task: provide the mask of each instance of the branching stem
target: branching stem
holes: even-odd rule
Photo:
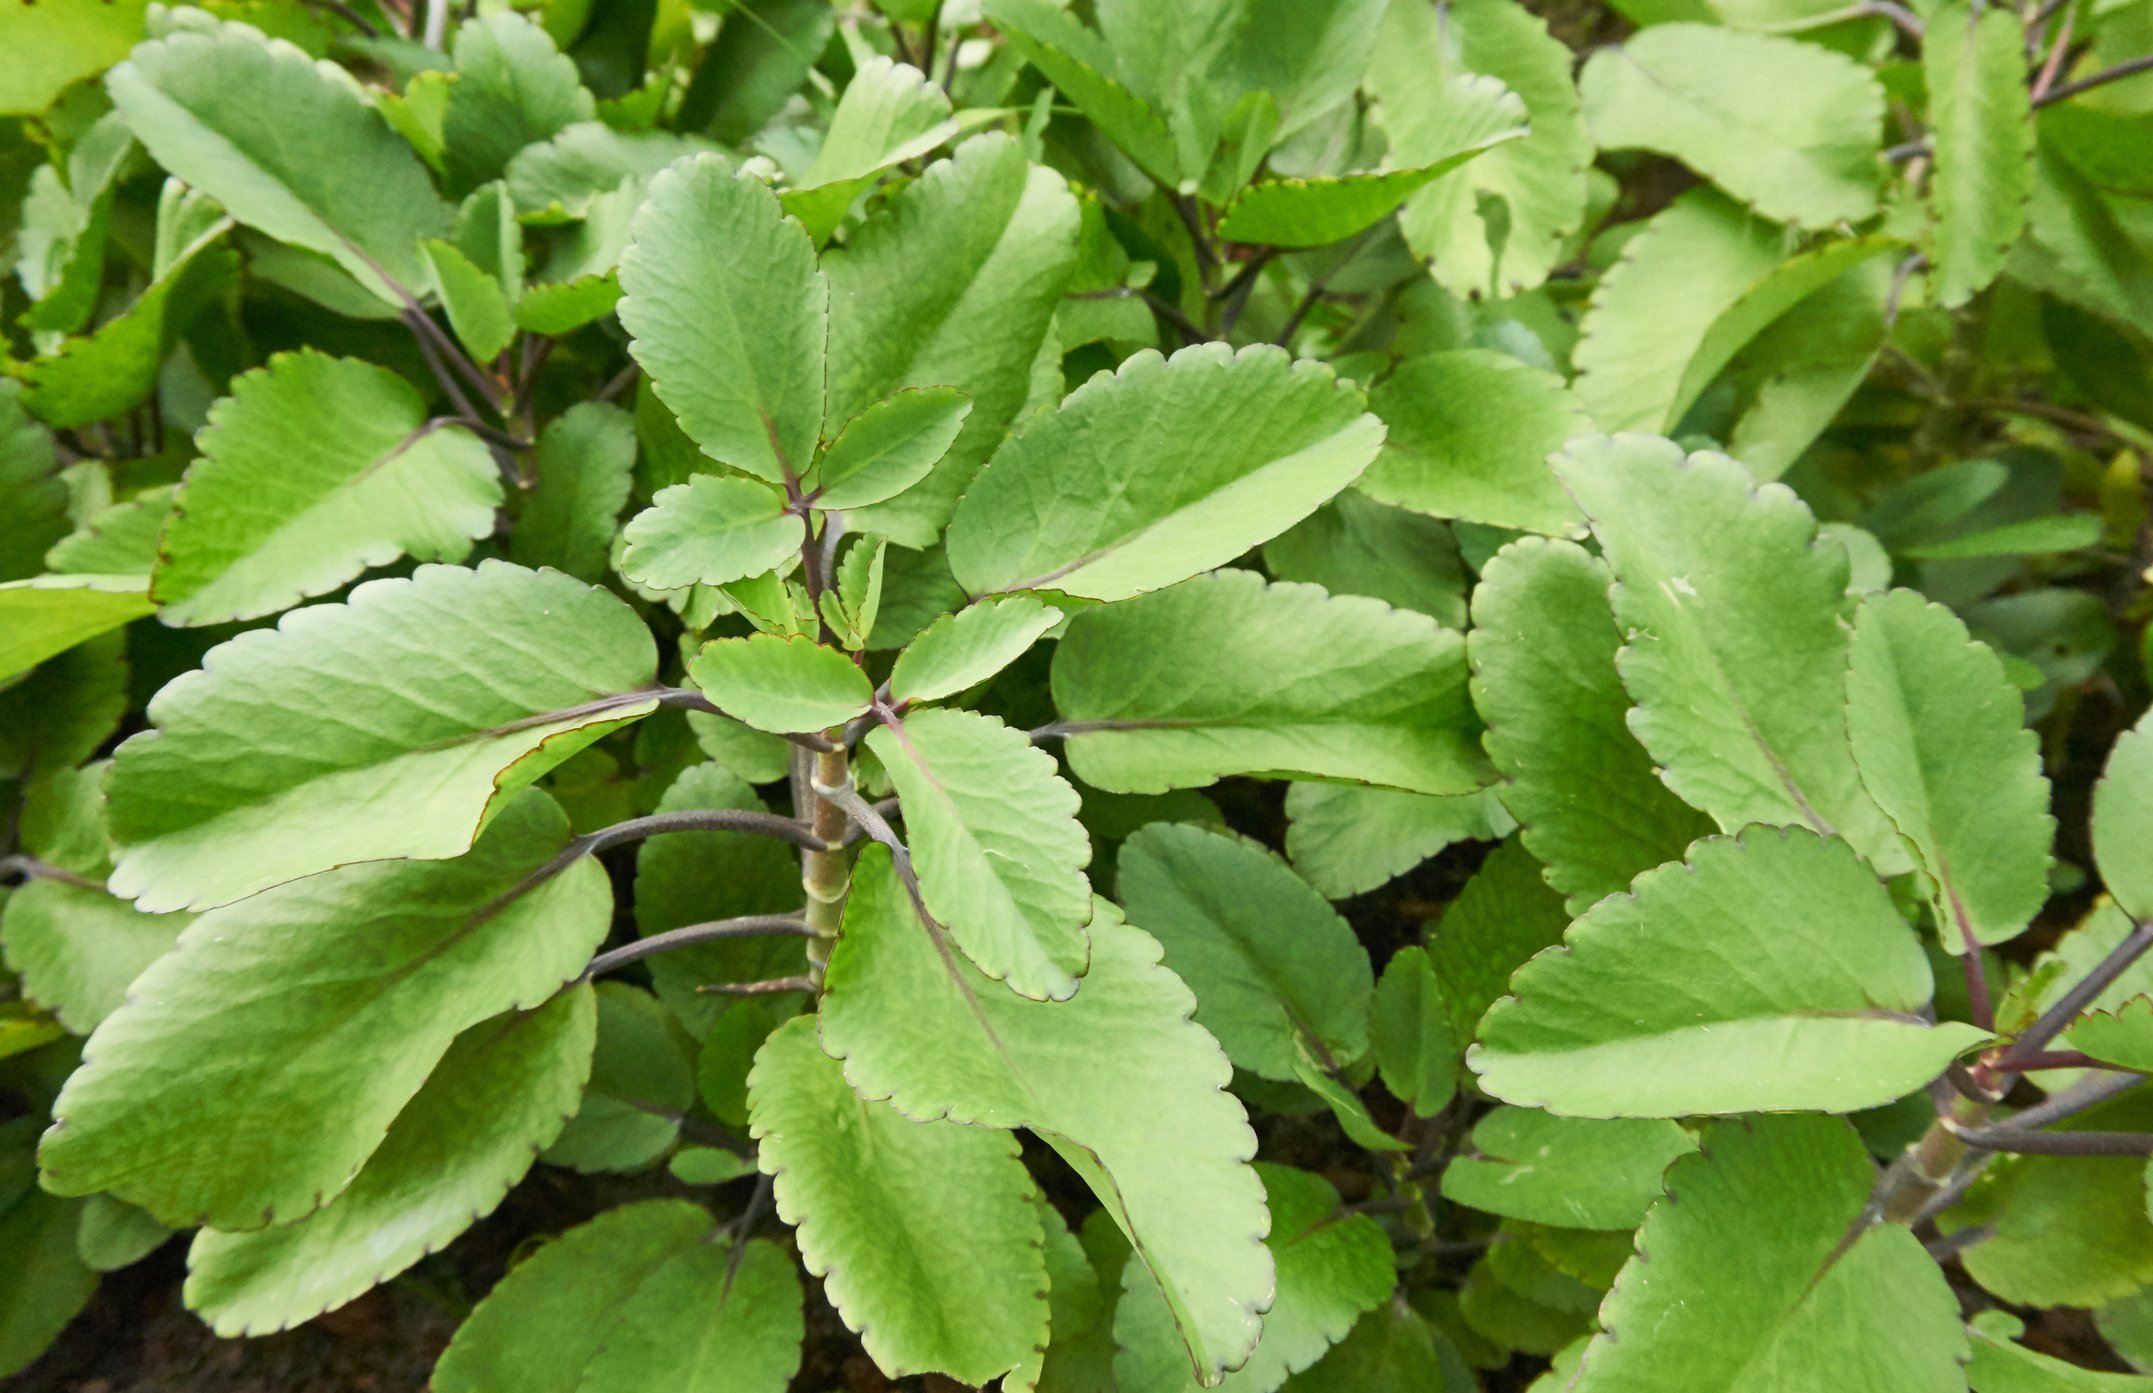
[[[669,951],[711,942],[774,936],[812,936],[813,929],[801,918],[774,915],[739,917],[691,925],[646,937],[594,957],[577,981],[587,981],[635,961]]]

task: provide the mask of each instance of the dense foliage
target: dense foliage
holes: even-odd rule
[[[1627,0],[1546,20],[1515,0],[552,0],[526,14],[488,3],[43,0],[0,9],[0,190],[12,251],[0,396],[0,865],[0,1371],[30,1364],[113,1272],[186,1235],[185,1303],[224,1336],[283,1330],[417,1274],[539,1166],[614,1178],[590,1220],[531,1237],[439,1359],[437,1393],[831,1389],[855,1347],[886,1377],[1046,1390],[2010,1393],[2153,1389],[2153,1089],[2153,741],[2145,711],[2153,354],[2153,1]]]

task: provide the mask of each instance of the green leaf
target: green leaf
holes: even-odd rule
[[[29,1186],[0,1213],[0,1243],[9,1257],[7,1271],[0,1278],[0,1372],[0,1376],[17,1372],[35,1360],[87,1304],[98,1286],[98,1274],[82,1262],[75,1243],[82,1203],[56,1198]]]
[[[1896,280],[1894,267],[1873,257],[1855,264],[1772,322],[1737,354],[1722,380],[1737,393],[1738,413],[1727,451],[1745,462],[1760,481],[1781,478],[1832,423],[1864,382],[1890,330],[1891,293]]]
[[[456,335],[472,358],[481,363],[490,362],[507,348],[516,330],[509,298],[498,280],[473,262],[453,243],[436,238],[422,242],[444,310]]]
[[[1386,444],[1359,484],[1361,491],[1382,501],[1436,516],[1559,535],[1582,535],[1579,513],[1547,466],[1547,458],[1571,438],[1591,431],[1592,421],[1558,377],[1498,351],[1463,349],[1412,358],[1383,380],[1371,398],[1371,407],[1387,426]]]
[[[73,1034],[86,1035],[121,1005],[134,978],[172,947],[189,916],[148,915],[106,892],[101,883],[111,864],[101,823],[103,764],[80,770],[60,769],[30,789],[23,806],[21,832],[24,849],[66,875],[33,877],[12,891],[0,911],[0,946],[8,968],[20,978],[22,995],[51,1011]]]
[[[570,1099],[567,1123],[540,1156],[545,1162],[587,1173],[639,1171],[650,1166],[679,1141],[682,1118],[696,1098],[692,1050],[666,1008],[645,990],[622,983],[609,982],[598,985],[595,1052],[589,1063],[587,1086]]]
[[[789,510],[784,494],[757,480],[714,474],[699,474],[687,482],[660,490],[648,508],[629,521],[622,533],[626,545],[620,561],[621,574],[632,582],[656,590],[679,590],[696,584],[723,585],[768,572],[796,556],[806,535],[802,516]]]
[[[1204,345],[1183,350],[1168,361],[1146,350],[1072,393],[1053,414],[1039,418],[995,455],[959,503],[949,534],[950,566],[971,594],[1037,589],[1113,601],[1167,586],[1226,562],[1293,525],[1360,475],[1382,442],[1382,424],[1362,410],[1364,397],[1319,363],[1293,361],[1282,349]]]
[[[126,56],[130,47],[142,37],[147,0],[118,0],[106,5],[57,4],[27,5],[0,10],[0,46],[12,59],[0,72],[0,115],[33,115],[44,112],[69,85],[93,75]],[[0,1366],[13,1371],[14,1361],[0,1357]]]
[[[1700,840],[1684,862],[1640,875],[1631,892],[1603,899],[1570,927],[1561,952],[1543,954],[1516,973],[1510,998],[1490,1009],[1468,1058],[1486,1091],[1503,1100],[1582,1117],[1659,1117],[1768,1110],[1852,1111],[1885,1104],[1923,1085],[1988,1034],[1963,1023],[1928,1024],[1921,1015],[1934,990],[1929,962],[1875,877],[1842,842],[1798,829],[1751,828],[1737,837]]]
[[[1007,596],[982,601],[936,620],[911,641],[897,659],[890,678],[892,699],[899,702],[924,702],[948,697],[980,684],[1015,661],[1063,618],[1062,611],[1029,596]]]
[[[125,658],[126,634],[113,630],[51,659],[0,689],[0,776],[18,778],[44,770],[64,770],[89,759],[114,734],[129,708],[130,671]]]
[[[1034,366],[1076,264],[1080,210],[1061,175],[1027,163],[1020,141],[998,132],[971,138],[891,198],[824,259],[830,287],[829,421],[849,421],[902,388],[953,387],[973,403],[956,440],[928,477],[886,503],[851,519],[853,528],[880,532],[909,547],[927,547],[938,541],[956,501],[1030,401]]]
[[[1906,556],[1922,560],[1964,559],[1997,556],[2016,556],[2086,549],[2097,545],[2104,529],[2101,517],[2088,513],[2071,513],[2019,520],[1907,549]]]
[[[232,395],[214,404],[164,531],[150,589],[169,624],[204,625],[271,614],[343,585],[368,567],[385,565],[406,554],[423,561],[459,561],[475,539],[490,536],[502,495],[498,472],[484,444],[461,428],[428,425],[424,400],[400,376],[370,364],[302,349],[234,380]]]
[[[1679,857],[1684,847],[1710,830],[1711,821],[1676,798],[1657,777],[1653,762],[1625,725],[1630,706],[1615,667],[1622,640],[1608,603],[1609,574],[1604,563],[1569,542],[1522,538],[1506,546],[1484,568],[1468,640],[1474,702],[1489,728],[1482,740],[1491,759],[1508,781],[1499,790],[1504,804],[1523,826],[1523,843],[1545,864],[1548,883],[1568,896],[1573,913],[1627,886],[1637,873]]]
[[[2119,905],[2134,919],[2153,919],[2153,831],[2153,720],[2143,719],[2117,739],[2094,791],[2091,827],[2094,854],[2103,884]]]
[[[1474,1038],[1482,1018],[1494,1002],[1508,993],[1511,974],[1536,954],[1561,942],[1570,920],[1560,897],[1550,890],[1536,861],[1519,839],[1499,845],[1482,863],[1444,915],[1426,947],[1451,1017],[1453,1036],[1462,1042]]]
[[[2097,1059],[2132,1070],[2153,1073],[2153,996],[2141,995],[2126,1001],[2112,1011],[2091,1011],[2082,1016],[2067,1034],[2068,1045]]]
[[[266,42],[244,26],[224,26],[211,31],[181,31],[137,48],[106,77],[112,100],[158,164],[223,205],[235,219],[278,240],[331,258],[358,282],[391,303],[399,303],[374,267],[410,290],[422,289],[430,279],[419,239],[447,234],[451,214],[416,155],[363,99],[356,84],[318,69],[303,51],[280,41]]]
[[[1948,309],[1959,306],[1994,280],[2024,229],[2034,182],[2034,123],[2026,80],[2023,30],[2006,14],[1946,4],[1937,6],[1922,39],[1924,78],[1929,101],[1928,122],[1935,166],[1929,189],[1936,219],[1933,252],[1936,301]]]
[[[1080,798],[1058,774],[1052,756],[1033,747],[1028,737],[988,715],[930,708],[869,732],[866,742],[896,787],[925,905],[983,974],[1029,1000],[1064,1000],[1076,993],[1090,954],[1084,927],[1091,914],[1091,892],[1082,870],[1091,859],[1090,839],[1076,819]]]
[[[739,1253],[716,1237],[710,1215],[688,1201],[660,1199],[615,1208],[553,1240],[503,1278],[463,1324],[436,1366],[431,1385],[439,1393],[628,1393],[659,1388],[691,1393],[780,1393],[798,1368],[803,1324],[797,1276],[784,1252],[765,1240],[750,1241]]]
[[[1624,247],[1620,261],[1602,277],[1583,320],[1574,356],[1577,396],[1603,431],[1672,429],[1671,409],[1683,390],[1689,366],[1721,317],[1738,305],[1749,288],[1769,279],[1782,263],[1784,232],[1710,189],[1700,189],[1684,194],[1649,220]]]
[[[1449,627],[1463,629],[1466,618],[1466,569],[1450,526],[1422,514],[1377,502],[1359,489],[1348,489],[1295,526],[1263,546],[1264,565],[1274,579],[1313,583],[1333,593],[1370,596],[1402,609],[1419,610]]]
[[[739,143],[756,134],[796,93],[826,47],[836,26],[836,16],[826,0],[742,0],[727,12],[734,22],[724,24],[685,94],[680,114],[680,126],[704,129],[720,142]]]
[[[1617,660],[1624,685],[1637,704],[1628,726],[1655,759],[1669,788],[1731,832],[1749,823],[1800,824],[1845,837],[1885,875],[1906,869],[1905,848],[1859,780],[1846,733],[1845,684],[1848,644],[1847,553],[1838,543],[1817,538],[1815,519],[1796,495],[1778,484],[1755,487],[1739,462],[1702,452],[1684,459],[1677,445],[1646,436],[1580,440],[1555,459],[1554,468],[1585,510],[1614,575],[1612,609],[1627,641]]]
[[[33,359],[16,369],[27,385],[21,400],[37,417],[57,427],[79,427],[123,415],[144,403],[156,390],[165,355],[178,333],[235,276],[237,255],[217,245],[231,224],[220,217],[185,248],[134,303],[84,337],[65,339],[51,355]]]
[[[1976,1314],[1971,1321],[1972,1358],[1967,1371],[1973,1393],[2148,1393],[2153,1390],[2153,1378],[2090,1371],[2033,1350],[2015,1342],[2025,1331],[2024,1322],[2006,1311],[1992,1310]]]
[[[983,12],[1016,51],[1034,66],[1143,171],[1171,191],[1192,192],[1199,170],[1186,169],[1184,156],[1165,118],[1121,78],[1114,48],[1048,0],[991,0]]]
[[[1461,129],[1477,129],[1488,113],[1489,88],[1460,78],[1474,73],[1497,80],[1524,102],[1531,134],[1493,149],[1412,196],[1401,215],[1401,230],[1416,255],[1431,259],[1434,277],[1453,294],[1501,298],[1538,287],[1564,258],[1564,241],[1584,222],[1587,194],[1585,174],[1593,154],[1570,75],[1575,58],[1568,46],[1548,33],[1542,20],[1512,0],[1461,0],[1439,12],[1428,6],[1392,3],[1367,76],[1379,121],[1390,140],[1392,159],[1407,166],[1446,156]]]
[[[1230,569],[1133,601],[1075,615],[1054,656],[1051,688],[1066,728],[1068,757],[1079,779],[1110,792],[1147,793],[1205,785],[1228,774],[1255,773],[1347,780],[1434,794],[1469,793],[1487,781],[1464,695],[1463,642],[1428,618],[1357,597],[1332,597],[1313,586],[1266,582],[1249,572]],[[1349,669],[1331,661],[1339,651],[1357,655]]]
[[[78,1253],[84,1264],[99,1272],[109,1272],[133,1265],[161,1247],[174,1232],[141,1209],[107,1195],[95,1195],[83,1201],[76,1238]]]
[[[168,485],[148,490],[94,513],[76,530],[55,543],[45,555],[50,569],[56,573],[148,576],[155,567],[160,533],[170,514],[177,485]]]
[[[146,576],[76,575],[43,575],[0,585],[0,681],[22,673],[51,657],[154,611],[155,605],[148,597]]]
[[[65,537],[69,530],[69,492],[59,473],[52,435],[28,415],[23,405],[23,388],[17,383],[0,376],[0,502],[11,522],[0,534],[0,580],[17,580],[42,572],[47,549]]]
[[[1216,1037],[1236,1066],[1275,1081],[1297,1078],[1298,1042],[1343,1064],[1357,1060],[1368,1048],[1368,1016],[1374,981],[1367,954],[1344,919],[1272,853],[1255,843],[1195,826],[1155,822],[1124,842],[1117,861],[1118,893],[1130,918],[1161,942],[1168,966],[1197,994],[1196,1022]]]
[[[1410,1307],[1394,1301],[1382,1304],[1362,1317],[1350,1333],[1327,1357],[1288,1383],[1289,1393],[1426,1393],[1470,1389],[1472,1375],[1457,1364],[1457,1356],[1445,1345],[1439,1354],[1436,1335],[1424,1318]]]
[[[1847,682],[1849,735],[1864,784],[1909,842],[1936,888],[1932,908],[1942,944],[1953,953],[2006,941],[2025,930],[2048,896],[2049,849],[2054,831],[2038,736],[2024,725],[2023,701],[1993,651],[1972,639],[1954,613],[1912,591],[1896,590],[1867,600],[1856,615]]]
[[[1001,988],[948,952],[917,920],[883,848],[871,845],[859,859],[841,937],[829,965],[821,1016],[824,1047],[844,1060],[846,1078],[864,1099],[887,1099],[907,1116],[1034,1130],[1086,1180],[1158,1277],[1200,1377],[1214,1379],[1250,1355],[1273,1287],[1273,1263],[1259,1242],[1267,1226],[1259,1183],[1245,1163],[1255,1145],[1240,1104],[1224,1091],[1231,1068],[1213,1040],[1187,1018],[1195,1003],[1178,978],[1158,965],[1158,945],[1102,902],[1091,924],[1092,961],[1081,992],[1065,1003],[1032,1003]]]
[[[924,478],[950,450],[971,410],[971,402],[951,388],[907,388],[869,406],[846,425],[811,475],[813,504],[827,511],[859,508],[890,499]]]
[[[564,335],[602,318],[613,311],[621,296],[621,289],[615,274],[584,274],[565,282],[536,284],[529,287],[515,305],[515,316],[518,327],[535,334]]]
[[[600,121],[583,120],[562,128],[548,140],[522,148],[507,163],[504,186],[519,217],[540,224],[579,220],[587,215],[600,197],[613,192],[629,179],[647,180],[684,156],[716,150],[711,142],[692,135],[660,130],[622,131]]]
[[[1441,1183],[1444,1198],[1490,1213],[1560,1228],[1628,1231],[1636,1227],[1662,1192],[1662,1177],[1671,1163],[1697,1149],[1694,1138],[1670,1121],[1576,1119],[1506,1105],[1484,1115],[1473,1129],[1474,1156],[1458,1156],[1444,1171]]]
[[[756,728],[776,733],[811,732],[837,726],[867,711],[873,696],[873,682],[839,649],[822,647],[810,639],[759,634],[743,638],[722,638],[706,643],[689,665],[689,678],[728,714]]]
[[[1670,1197],[1655,1204],[1638,1237],[1638,1252],[1600,1310],[1605,1330],[1588,1346],[1574,1384],[1579,1393],[1703,1393],[1744,1388],[1809,1386],[1822,1369],[1847,1393],[1954,1393],[1963,1387],[1967,1343],[1954,1294],[1913,1235],[1896,1224],[1854,1228],[1876,1180],[1874,1167],[1854,1131],[1840,1120],[1816,1117],[1761,1117],[1717,1124],[1705,1136],[1701,1154],[1677,1162],[1667,1179]]]
[[[1286,851],[1298,873],[1330,899],[1343,899],[1373,890],[1462,840],[1497,840],[1515,828],[1492,789],[1446,797],[1317,782],[1297,782],[1286,793]]]
[[[1048,1313],[1042,1219],[1012,1134],[943,1121],[914,1122],[886,1103],[863,1101],[850,1089],[839,1064],[821,1051],[812,1021],[802,1016],[773,1034],[761,1050],[749,1080],[752,1126],[763,1170],[772,1177],[778,1214],[797,1229],[802,1260],[883,1373],[892,1379],[935,1370],[967,1385],[982,1386],[1022,1364],[1047,1339]]]
[[[559,575],[486,560],[475,571],[438,565],[357,587],[345,603],[307,608],[211,650],[201,671],[178,678],[148,704],[153,729],[131,738],[114,759],[109,820],[119,852],[110,887],[146,911],[208,907],[338,865],[390,857],[445,858],[461,854],[509,797],[600,737],[653,711],[654,641],[633,611],[613,596]],[[442,653],[459,654],[469,665],[444,665]]]
[[[595,116],[595,101],[581,83],[575,62],[559,52],[545,30],[512,10],[459,24],[452,51],[455,73],[444,121],[445,171],[458,189],[471,188],[500,175],[517,152]]]
[[[873,184],[877,176],[904,161],[925,155],[957,133],[948,95],[917,68],[877,55],[860,64],[843,90],[813,161],[782,199],[787,212],[801,221],[819,244],[833,233],[856,198]]]
[[[1580,100],[1594,139],[1603,148],[1644,148],[1675,157],[1766,217],[1810,229],[1863,220],[1876,211],[1882,166],[1878,156],[1884,108],[1884,90],[1869,69],[1826,47],[1776,35],[1746,33],[1705,24],[1673,23],[1642,30],[1620,46],[1595,52],[1579,75]]]
[[[1439,156],[1418,152],[1415,167],[1384,172],[1265,181],[1242,190],[1225,209],[1217,229],[1219,236],[1235,242],[1293,248],[1315,247],[1345,240],[1385,219],[1408,198],[1443,175],[1505,142],[1528,137],[1523,102],[1496,80],[1463,73],[1453,75],[1447,99],[1455,105],[1456,119],[1450,130],[1451,151]]]
[[[632,337],[631,351],[663,401],[706,455],[776,484],[801,475],[811,463],[824,420],[824,354],[829,321],[829,293],[805,230],[785,216],[775,194],[751,175],[736,174],[721,157],[703,153],[656,176],[631,228],[632,241],[620,258],[621,324]]]
[[[535,791],[508,804],[468,855],[449,861],[400,861],[352,867],[260,894],[195,921],[95,1035],[90,1060],[67,1081],[41,1155],[46,1188],[75,1195],[110,1189],[170,1223],[240,1230],[302,1218],[345,1188],[459,1032],[504,1010],[537,1004],[575,976],[607,930],[612,899],[604,872],[585,859],[496,911],[489,907],[566,844],[568,827],[556,804]]]
[[[2153,1285],[2153,1220],[2148,1220],[2144,1158],[2123,1156],[2034,1156],[2012,1156],[1992,1170],[1964,1201],[1938,1216],[1938,1229],[1947,1234],[1982,1225],[1991,1232],[1965,1248],[1961,1260],[1968,1276],[1999,1299],[2016,1305],[2097,1307]],[[2142,1131],[2153,1125],[2153,1109],[2142,1096],[2127,1096],[2071,1119],[2060,1128],[2063,1133],[2082,1129]]]
[[[1412,944],[1394,953],[1377,982],[1367,1024],[1374,1056],[1385,1087],[1396,1097],[1409,1104],[1414,1117],[1430,1117],[1441,1111],[1455,1096],[1464,1045],[1454,1035],[1441,987],[1424,949]]]
[[[621,409],[600,402],[579,402],[551,421],[540,432],[534,455],[536,484],[516,518],[509,544],[509,558],[526,567],[550,566],[591,584],[604,579],[619,515],[630,495],[637,449],[632,418]]]
[[[1366,1215],[1341,1215],[1338,1191],[1319,1175],[1278,1165],[1257,1166],[1273,1221],[1268,1244],[1277,1268],[1277,1297],[1264,1317],[1263,1336],[1249,1362],[1214,1385],[1232,1393],[1272,1393],[1292,1374],[1311,1366],[1350,1333],[1359,1317],[1388,1299],[1396,1282],[1390,1246],[1380,1227]],[[1171,1312],[1144,1263],[1132,1254],[1123,1271],[1123,1289],[1114,1315],[1115,1375],[1120,1393],[1192,1393],[1199,1387],[1175,1333]]]
[[[504,1015],[471,1027],[457,1037],[358,1174],[326,1207],[297,1222],[240,1234],[202,1229],[189,1249],[185,1302],[225,1338],[285,1329],[337,1308],[443,1246],[497,1206],[576,1105],[590,1063],[594,1029],[593,993],[586,987],[562,994],[533,1012]]]

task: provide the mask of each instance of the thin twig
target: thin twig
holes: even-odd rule
[[[616,399],[630,386],[634,383],[641,371],[639,363],[631,361],[603,386],[595,399],[602,402],[610,402]]]
[[[427,48],[438,51],[442,48],[446,33],[449,5],[449,0],[426,0],[425,20],[422,41]]]
[[[2153,69],[2153,52],[2124,62],[2080,80],[2057,87],[2035,98],[2031,104],[2036,109],[2062,101],[2085,92]]]
[[[1956,1135],[1974,1149],[2012,1154],[2075,1156],[2153,1156],[2153,1133],[2087,1131],[2075,1132],[2025,1132],[2002,1125],[1993,1128],[1959,1129]]]
[[[50,880],[103,893],[110,893],[104,881],[85,877],[67,869],[43,861],[26,853],[18,853],[0,857],[0,878],[12,874],[20,874],[27,880]]]
[[[746,996],[772,995],[795,991],[815,993],[817,985],[806,975],[793,975],[784,977],[744,983],[724,983],[699,985],[695,989],[698,993],[715,995]]]
[[[2032,105],[2038,107],[2055,82],[2068,49],[2073,30],[2075,11],[2066,11],[2054,43],[2031,90],[2030,99]]]
[[[710,942],[762,937],[788,936],[811,937],[814,930],[798,917],[758,914],[691,925],[652,935],[594,957],[576,981],[586,981],[641,959],[677,949]]]
[[[1994,1227],[1987,1225],[1975,1225],[1929,1242],[1923,1246],[1932,1259],[1940,1263],[1953,1259],[1965,1249],[1986,1240],[1994,1235]]]
[[[2109,986],[2153,946],[2153,921],[2139,923],[2109,955],[2071,988],[2013,1043],[1996,1062],[2000,1071],[2025,1072],[2017,1061],[2042,1050],[2075,1020]]]
[[[1177,306],[1148,290],[1136,290],[1136,294],[1156,314],[1165,320],[1181,334],[1186,342],[1192,344],[1210,341],[1210,336]]]
[[[737,719],[712,702],[703,692],[692,688],[660,688],[636,694],[641,697],[656,697],[661,706],[692,710]],[[840,747],[819,732],[795,732],[780,737],[809,751],[830,752]]]
[[[355,28],[366,38],[377,39],[381,37],[380,31],[354,9],[342,0],[302,0],[308,7],[323,10],[344,20]]]
[[[2146,1082],[2145,1076],[2134,1073],[2103,1075],[2083,1081],[2015,1114],[1996,1126],[2019,1131],[2037,1130],[2088,1111]]]

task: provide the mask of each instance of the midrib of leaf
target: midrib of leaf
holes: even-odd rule
[[[1625,44],[1615,50],[1625,62],[1652,84],[1684,103],[1704,109],[1728,126],[1740,129],[1773,146],[1783,145],[1802,156],[1807,164],[1810,151],[1855,148],[1828,145],[1794,144],[1788,141],[1783,131],[1744,119],[1738,112],[1720,106],[1701,92],[1676,87],[1655,70],[1638,61]]]

